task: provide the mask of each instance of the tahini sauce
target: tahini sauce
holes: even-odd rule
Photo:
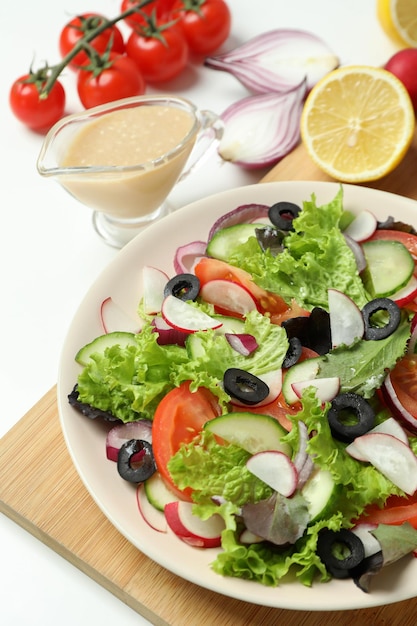
[[[166,105],[151,105],[135,107],[111,112],[89,123],[79,131],[65,153],[61,163],[61,167],[90,167],[99,166],[121,167],[141,165],[145,167],[132,172],[114,171],[107,173],[93,173],[68,174],[61,182],[73,196],[90,207],[122,219],[132,219],[144,217],[158,208],[168,195],[181,173],[194,144],[195,137],[194,133],[175,156],[166,158],[161,163],[155,164],[151,162],[161,157],[181,144],[194,125],[194,118],[189,112]]]

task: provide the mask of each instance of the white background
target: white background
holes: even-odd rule
[[[90,211],[76,202],[55,183],[39,177],[35,165],[43,137],[26,130],[12,115],[8,105],[8,92],[13,81],[27,72],[31,63],[39,67],[46,59],[51,65],[58,61],[57,41],[60,30],[71,17],[82,12],[98,11],[112,18],[119,13],[119,0],[25,0],[21,2],[0,2],[1,111],[0,264],[1,288],[0,327],[2,333],[0,383],[0,436],[4,435],[56,382],[60,351],[72,317],[89,286],[118,252],[99,240],[92,228]],[[89,625],[93,622],[104,626],[149,624],[132,610],[4,516],[0,516],[0,555],[1,622],[8,625]],[[383,65],[396,49],[388,40],[376,20],[376,0],[227,0],[233,15],[233,26],[228,48],[273,28],[295,27],[308,30],[322,37],[339,57],[341,64],[360,64]],[[248,94],[232,76],[198,66],[191,69],[169,89],[190,98],[199,106],[221,113],[230,103]],[[175,208],[217,191],[258,181],[264,172],[246,172],[234,166],[221,164],[214,153],[203,169],[178,186],[170,198]],[[74,88],[74,76],[69,69],[63,79],[67,89],[67,112],[82,110]]]

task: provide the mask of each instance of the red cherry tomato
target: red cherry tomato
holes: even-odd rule
[[[66,56],[72,50],[79,40],[87,35],[101,24],[106,18],[100,14],[92,13],[86,13],[74,18],[65,25],[60,34],[59,43],[59,49],[62,57]],[[111,50],[116,53],[121,54],[124,52],[124,41],[121,32],[116,25],[105,30],[90,41],[89,43],[99,54],[103,54],[107,50],[111,39]],[[89,58],[85,51],[81,51],[70,61],[69,66],[76,69],[89,63]]]
[[[195,392],[190,392],[188,380],[168,393],[162,400],[155,411],[152,428],[152,445],[156,466],[166,484],[183,499],[191,499],[191,489],[179,490],[174,484],[167,468],[168,461],[178,450],[183,443],[189,443],[201,430],[205,422],[218,416],[220,412],[216,397],[207,388],[201,387]]]
[[[172,11],[173,15],[179,17],[179,24],[182,28],[190,49],[195,55],[207,55],[212,53],[220,47],[226,40],[230,34],[231,24],[231,13],[226,3],[222,0],[177,0]]]
[[[132,29],[139,25],[141,26],[146,25],[146,16],[150,17],[154,11],[156,13],[156,17],[162,19],[169,18],[172,7],[176,0],[155,0],[140,8],[140,12],[134,13],[127,17],[124,20]],[[120,10],[122,13],[138,4],[138,0],[122,0]]]
[[[108,62],[99,74],[96,76],[94,70],[80,70],[77,79],[77,88],[80,100],[85,108],[89,108],[119,99],[141,95],[145,92],[146,85],[143,77],[134,62],[128,57],[124,55],[120,56],[111,54]]]
[[[43,80],[33,74],[26,74],[15,81],[12,86],[9,95],[9,102],[13,113],[20,121],[33,130],[40,131],[46,131],[63,116],[65,107],[65,92],[62,84],[58,81],[55,82],[51,90],[46,98],[40,98],[39,91],[46,81],[46,76]]]
[[[151,29],[145,29],[137,32],[133,31],[129,37],[126,44],[126,53],[137,65],[144,77],[146,81],[153,83],[163,82],[174,78],[182,72],[186,66],[188,61],[188,47],[184,37],[180,29],[175,25],[165,27],[159,23],[156,27],[157,32],[153,33]]]

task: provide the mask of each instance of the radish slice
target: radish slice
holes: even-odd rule
[[[360,454],[394,484],[409,495],[413,495],[417,489],[417,458],[409,446],[391,435],[383,433],[371,433],[359,437],[355,439],[355,444]]]
[[[396,418],[398,418],[407,430],[417,435],[417,419],[412,414],[407,411],[400,401],[392,384],[390,373],[388,373],[381,388],[384,397],[389,407],[393,412]]]
[[[192,333],[201,330],[215,329],[222,327],[222,322],[213,318],[194,306],[172,295],[168,295],[163,301],[161,311],[163,318],[172,328],[188,333]]]
[[[137,334],[140,330],[140,322],[129,315],[110,297],[109,297],[102,301],[100,309],[100,317],[104,333],[107,334],[116,331],[123,331]]]
[[[300,381],[292,383],[292,388],[298,399],[301,398],[304,390],[309,387],[315,387],[317,397],[321,403],[328,402],[334,399],[339,392],[340,388],[340,377],[330,377],[328,378],[319,378],[311,380]]]
[[[169,279],[168,275],[164,272],[155,267],[146,265],[144,266],[142,271],[143,287],[143,304],[145,313],[152,315],[160,312],[164,296],[164,288]]]
[[[395,437],[404,443],[409,446],[409,441],[406,433],[399,423],[392,416],[380,424],[371,429],[367,434],[378,433],[383,433],[391,435]],[[354,440],[353,442],[349,444],[346,448],[346,452],[351,456],[356,459],[362,461],[367,461],[366,457],[360,454]]]
[[[250,531],[246,528],[240,533],[239,539],[240,543],[247,545],[263,542],[264,538]]]
[[[349,346],[357,339],[362,338],[365,330],[363,317],[361,311],[353,301],[347,295],[340,291],[335,289],[328,289],[328,300],[332,347],[334,348],[341,345]]]
[[[247,223],[257,222],[261,219],[267,218],[268,216],[269,206],[262,204],[248,204],[244,205],[241,205],[235,209],[223,215],[215,221],[209,232],[208,241],[210,241],[216,232],[223,228],[243,223]]]
[[[403,307],[414,300],[417,296],[417,278],[413,275],[406,286],[394,294],[389,297],[396,302],[399,307]]]
[[[249,458],[246,464],[248,470],[273,489],[285,497],[290,497],[296,489],[298,480],[298,474],[295,466],[286,454],[278,451],[263,451],[256,454]]]
[[[257,305],[256,301],[248,289],[237,283],[226,279],[214,279],[204,284],[200,290],[200,295],[203,300],[219,308],[224,311],[244,316],[251,311],[257,309]]]
[[[115,425],[108,433],[106,439],[106,454],[108,459],[117,462],[119,449],[126,442],[132,439],[144,440],[152,444],[152,422],[149,420],[140,420],[138,421]]]
[[[144,482],[138,485],[136,492],[137,502],[138,508],[145,522],[154,530],[165,533],[167,532],[168,528],[167,522],[164,513],[155,508],[149,501],[145,493]]]
[[[207,245],[206,242],[200,241],[196,241],[179,247],[176,251],[173,263],[176,274],[189,273],[193,273],[194,268],[201,258],[206,257],[206,249]]]
[[[359,243],[365,241],[371,237],[377,228],[378,222],[374,214],[367,210],[364,210],[359,213],[344,231],[344,234]]]
[[[231,347],[243,356],[248,356],[254,352],[258,348],[258,344],[255,337],[253,335],[246,333],[225,333],[224,335]]]
[[[181,501],[167,503],[164,510],[166,520],[169,527],[180,539],[191,546],[203,548],[211,548],[221,546],[221,534],[225,527],[225,523],[222,517],[216,514],[204,520],[193,514],[193,504],[189,502]]]

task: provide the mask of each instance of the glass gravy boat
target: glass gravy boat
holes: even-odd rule
[[[108,244],[120,248],[145,227],[168,213],[169,209],[166,199],[176,183],[192,172],[211,145],[220,140],[224,126],[218,116],[210,111],[200,110],[191,102],[181,97],[166,95],[162,96],[141,96],[117,101],[64,117],[52,127],[46,136],[37,161],[37,168],[41,175],[55,179],[76,199],[93,210],[93,223],[96,231]]]

